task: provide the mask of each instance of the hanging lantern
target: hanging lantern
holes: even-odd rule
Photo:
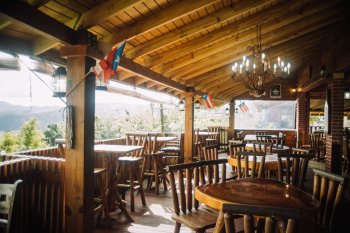
[[[185,109],[185,102],[182,100],[180,100],[179,105],[178,103],[179,109],[180,111],[184,111]]]
[[[194,103],[194,108],[196,109],[200,109],[200,103],[197,99]]]
[[[66,93],[66,89],[67,73],[66,69],[67,68],[59,66],[54,72],[52,76],[53,78],[53,84],[52,82],[53,90],[53,97],[65,97]]]

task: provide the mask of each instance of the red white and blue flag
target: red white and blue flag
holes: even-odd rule
[[[205,103],[207,107],[207,108],[211,108],[215,106],[215,104],[210,94],[211,93],[208,93],[204,95],[200,98],[205,102]]]
[[[107,56],[96,64],[96,66],[92,69],[95,74],[99,79],[103,78],[105,83],[109,83],[110,77],[111,75],[116,73],[118,65],[119,65],[122,54],[125,47],[126,41],[123,41],[115,48],[109,52]]]
[[[249,108],[248,107],[245,103],[246,102],[243,102],[239,104],[239,107],[240,109],[243,113],[248,112],[249,112]]]

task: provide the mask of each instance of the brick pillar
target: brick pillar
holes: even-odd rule
[[[297,142],[299,141],[303,145],[308,144],[310,143],[309,136],[309,120],[310,104],[310,100],[309,93],[307,92],[299,92],[297,95],[297,117],[296,121],[297,137]]]
[[[326,170],[335,173],[341,173],[341,167],[342,145],[343,126],[344,104],[344,73],[333,73],[333,81],[329,84],[328,88],[329,94],[327,94],[328,102],[328,130],[326,148]]]

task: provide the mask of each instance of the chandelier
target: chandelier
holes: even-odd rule
[[[241,62],[235,62],[232,66],[232,76],[233,80],[242,81],[245,87],[249,90],[249,94],[255,97],[260,97],[266,94],[267,84],[272,80],[276,78],[283,78],[290,74],[290,63],[286,63],[278,57],[276,62],[273,66],[272,70],[270,60],[267,53],[263,50],[262,46],[261,31],[261,25],[257,25],[257,44],[247,49],[252,51],[252,55],[249,57],[243,56]]]

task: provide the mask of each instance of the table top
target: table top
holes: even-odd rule
[[[278,166],[278,155],[275,153],[267,153],[265,157],[265,164],[264,166],[266,170],[277,170]],[[237,166],[237,160],[233,158],[228,158],[228,163],[233,166]],[[252,166],[253,156],[249,156],[248,159],[250,169]],[[256,161],[259,164],[261,160],[261,157],[257,157]],[[244,169],[245,166],[245,163],[243,162],[242,161],[241,165]],[[281,160],[283,161],[286,159],[284,158]],[[243,161],[243,158],[242,159]]]
[[[138,150],[140,150],[144,147],[142,146],[138,146],[120,145],[103,144],[99,144],[94,146],[94,151],[97,152],[101,152],[118,153],[127,153],[132,152]]]
[[[177,137],[167,136],[159,136],[161,137],[157,137],[157,142],[163,142],[172,141],[177,139]],[[154,140],[154,137],[151,137],[151,140]]]
[[[244,141],[255,141],[257,140],[256,136],[258,135],[251,134],[247,134],[246,136],[245,134]],[[271,136],[272,139],[276,139],[280,138],[276,135],[259,135],[262,136]]]
[[[286,208],[298,208],[303,213],[307,214],[317,211],[318,201],[309,194],[296,187],[284,183],[277,180],[258,178],[245,178],[224,183],[200,186],[195,187],[195,198],[202,203],[217,210],[221,210],[223,203],[230,203],[245,204]]]
[[[285,145],[281,146],[279,146],[273,145],[272,148],[272,152],[278,152],[289,151],[290,149],[290,147]],[[253,145],[252,143],[248,143],[247,145],[246,143],[246,150],[252,151],[253,149]],[[261,145],[262,148],[264,148],[264,145]],[[259,149],[257,146],[257,150]]]

